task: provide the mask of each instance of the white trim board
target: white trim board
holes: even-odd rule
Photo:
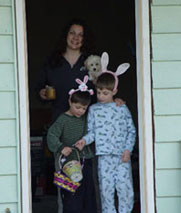
[[[149,1],[137,0],[139,1],[135,1],[136,7],[136,45],[137,53],[136,51],[137,59],[137,81],[138,103],[138,113],[139,135],[139,155],[140,163],[139,161],[140,169],[140,180],[141,202],[141,213],[155,213],[154,188],[154,176],[153,153],[153,131],[152,126],[153,128],[152,117],[152,103],[151,86],[150,49],[150,36],[149,5]]]
[[[28,83],[27,60],[27,49],[26,28],[25,5],[25,0],[14,0],[15,6],[15,23],[16,38],[17,60],[18,79],[19,113],[19,117],[20,138],[21,156],[21,183],[21,205],[22,213],[28,213],[32,212],[31,191],[31,180],[30,157],[30,139],[29,128],[30,130],[29,123],[29,104],[28,87]]]

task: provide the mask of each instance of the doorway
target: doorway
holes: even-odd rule
[[[51,119],[51,109],[49,104],[45,105],[38,101],[34,91],[34,87],[40,70],[46,59],[53,50],[58,40],[62,28],[66,22],[72,18],[76,17],[85,19],[92,29],[96,39],[96,52],[100,54],[104,51],[108,52],[110,56],[110,61],[109,66],[111,70],[115,70],[120,63],[129,62],[131,67],[120,79],[120,83],[118,96],[125,100],[127,105],[131,112],[136,126],[138,130],[137,103],[137,88],[136,71],[135,26],[135,8],[134,1],[130,0],[124,1],[120,1],[116,0],[112,1],[104,0],[106,1],[87,1],[81,0],[77,1],[69,0],[71,1],[64,0],[62,1],[56,0],[51,3],[47,0],[34,2],[32,1],[26,1],[27,29],[28,55],[29,94],[30,106],[30,123],[31,149],[32,169],[33,213],[49,211],[53,212],[52,207],[55,207],[56,213],[56,190],[52,183],[53,167],[52,155],[47,149],[45,141],[47,128]],[[134,212],[140,212],[139,172],[139,160],[138,137],[132,157],[133,175],[134,182],[135,200]],[[39,163],[46,162],[42,164]]]

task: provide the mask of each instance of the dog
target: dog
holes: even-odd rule
[[[87,67],[89,78],[89,80],[93,81],[93,83],[95,83],[97,78],[101,73],[101,57],[97,55],[91,55],[86,59],[85,64],[86,69]]]

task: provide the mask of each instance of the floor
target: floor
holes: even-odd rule
[[[57,199],[55,195],[46,195],[48,196],[44,196],[42,197],[36,198],[35,202],[33,202],[33,209],[32,213],[57,213]],[[134,208],[132,212],[133,213],[140,213],[140,207],[139,203],[136,202],[134,206]],[[100,209],[97,213],[101,213]]]
[[[36,202],[33,202],[32,206],[33,208],[33,212],[31,213],[57,213],[57,199],[55,195],[46,195],[48,196],[38,197],[33,200]]]

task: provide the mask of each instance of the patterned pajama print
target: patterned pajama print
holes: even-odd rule
[[[114,194],[116,189],[118,197],[118,207],[119,213],[130,213],[133,207],[133,188],[132,183],[131,162],[123,163],[121,159],[122,153],[126,150],[132,152],[135,141],[136,131],[132,119],[131,115],[126,105],[122,105],[121,107],[117,107],[115,103],[106,103],[104,104],[98,103],[93,105],[89,108],[88,119],[88,124],[87,135],[83,137],[87,145],[95,141],[96,151],[96,155],[98,155],[98,172],[100,189],[102,208],[102,213],[116,213],[114,202]]]
[[[121,156],[111,155],[103,155],[98,157],[98,169],[99,185],[101,198],[102,206],[102,213],[116,213],[115,205],[114,202],[114,198],[115,190],[117,191],[118,199],[118,207],[119,213],[130,213],[133,207],[133,190],[132,181],[131,166],[130,162],[126,163],[122,163],[121,160]]]

